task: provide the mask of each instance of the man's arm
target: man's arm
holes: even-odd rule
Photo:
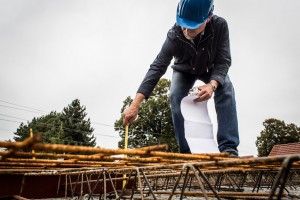
[[[175,34],[173,30],[171,29],[168,33],[166,40],[165,40],[159,53],[151,65],[139,88],[138,89],[137,93],[141,93],[145,96],[145,100],[149,98],[153,90],[157,84],[159,80],[165,73],[174,55],[175,49],[177,48],[176,43],[174,40],[175,36],[174,37]]]
[[[168,35],[158,55],[154,61],[150,66],[150,68],[141,84],[133,101],[130,106],[126,109],[125,110],[123,114],[123,124],[126,125],[132,122],[136,119],[141,104],[144,99],[148,99],[154,88],[161,77],[166,71],[173,57],[174,45],[174,43],[170,40],[170,36],[171,32],[169,31]]]
[[[221,87],[223,84],[227,75],[229,68],[231,64],[230,43],[229,38],[229,32],[227,22],[223,19],[219,18],[221,25],[219,25],[218,29],[215,34],[220,34],[220,44],[218,48],[216,53],[216,57],[214,62],[214,66],[211,77],[210,76],[210,81],[208,84],[198,87],[201,91],[197,94],[198,98],[193,101],[199,102],[207,100],[211,98],[214,91],[213,86],[217,87]]]
[[[229,37],[229,32],[228,25],[225,19],[219,17],[217,20],[218,26],[216,27],[215,34],[219,35],[220,39],[219,42],[218,47],[216,50],[216,56],[214,60],[214,67],[212,71],[212,76],[211,74],[210,80],[216,80],[220,85],[221,86],[223,85],[228,72],[229,68],[231,64],[230,42]]]

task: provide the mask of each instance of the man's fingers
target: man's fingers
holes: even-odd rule
[[[129,119],[128,114],[127,116],[124,112],[123,114],[123,125],[125,126],[129,123]]]
[[[195,99],[194,98],[194,102],[200,102],[205,101],[201,98],[199,97]]]
[[[206,93],[202,95],[199,94],[198,96],[197,94],[198,98],[194,99],[194,102],[201,102],[207,100],[208,100],[212,97],[208,94]]]
[[[133,122],[135,118],[134,116],[128,116],[124,115],[123,120],[123,124],[124,126],[128,125],[128,124]]]
[[[123,120],[123,124],[125,127],[128,123],[128,122],[125,118],[124,116]]]
[[[136,109],[131,107],[129,107],[125,109],[123,113],[123,125],[125,126],[129,124],[134,122],[137,119],[138,113]]]

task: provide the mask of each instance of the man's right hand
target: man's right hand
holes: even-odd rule
[[[131,105],[131,106],[125,109],[123,113],[123,124],[124,126],[128,125],[128,124],[133,122],[137,117],[138,113],[138,109],[140,108],[133,106],[135,105]]]
[[[145,98],[145,96],[143,94],[139,93],[137,93],[135,98],[129,107],[124,110],[123,115],[123,125],[125,126],[132,122],[137,118],[138,112],[140,105]]]

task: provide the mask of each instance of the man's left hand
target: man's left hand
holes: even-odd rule
[[[201,86],[200,86],[197,88],[201,91],[195,96],[199,97],[193,100],[196,102],[200,102],[208,100],[212,97],[214,91],[213,90],[212,86],[208,83],[208,84]]]

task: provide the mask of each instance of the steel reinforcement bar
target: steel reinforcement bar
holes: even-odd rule
[[[81,197],[86,196],[91,199],[95,197],[102,199],[182,199],[186,197],[201,197],[205,199],[214,198],[218,199],[225,198],[250,199],[275,199],[300,198],[298,193],[300,182],[300,155],[248,158],[228,158],[227,153],[211,154],[183,154],[166,152],[167,145],[159,145],[131,150],[98,148],[77,146],[50,144],[41,144],[39,134],[20,142],[0,142],[0,147],[8,149],[0,153],[0,186],[6,187],[6,183],[1,183],[1,180],[12,180],[11,177],[17,178],[21,177],[18,184],[12,182],[16,189],[12,192],[5,193],[0,189],[0,196],[13,196],[21,198],[36,198],[34,192],[28,193],[28,191],[39,191],[29,187],[34,180],[43,179],[42,183],[47,181],[54,177],[55,189],[55,194],[51,193],[52,198],[61,196],[66,197]],[[32,148],[37,153],[31,153]],[[125,153],[128,157],[120,156]],[[49,181],[47,187],[51,186]]]

